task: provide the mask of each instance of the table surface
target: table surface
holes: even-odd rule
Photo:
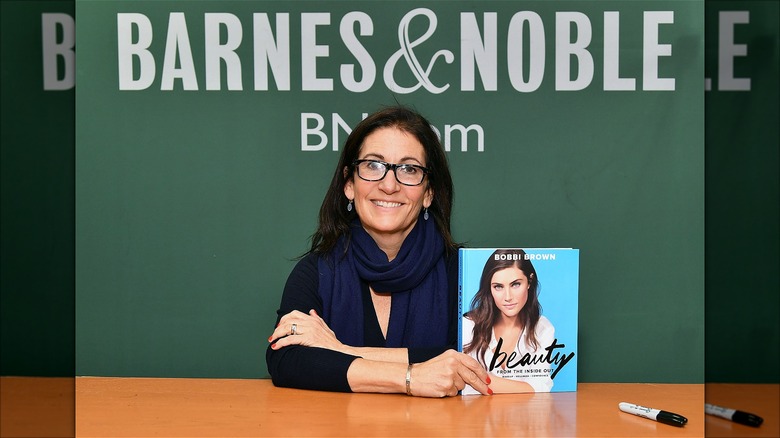
[[[767,437],[775,438],[780,437],[780,384],[706,384],[705,387],[707,403],[751,413],[759,416],[765,419],[759,428],[742,425],[716,416],[706,415],[706,437]]]
[[[705,436],[720,437],[777,437],[780,385],[706,384],[707,402],[751,412],[764,417],[764,424],[757,429],[703,414],[705,385],[580,383],[577,393],[524,394],[423,399],[403,395],[345,394],[275,388],[269,380],[122,378],[82,377],[75,379],[2,377],[2,413],[1,436],[70,436],[74,428],[78,436],[323,436],[599,436],[603,437],[684,436]],[[620,412],[616,406],[622,400],[684,414],[690,420],[685,427],[678,428]]]
[[[504,436],[508,435],[559,436],[642,437],[646,436],[701,437],[704,433],[704,385],[636,384],[580,384],[577,392],[454,397],[442,399],[426,399],[397,394],[348,394],[276,388],[267,380],[77,378],[76,387],[76,430],[78,436],[311,436]],[[617,405],[622,401],[662,408],[689,417],[686,427],[675,427],[621,412]]]

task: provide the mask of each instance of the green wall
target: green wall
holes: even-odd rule
[[[42,60],[42,13],[65,13],[73,17],[75,7],[72,1],[55,2],[3,1],[0,5],[1,32],[0,43],[0,123],[1,208],[0,225],[2,240],[0,247],[0,338],[2,342],[0,357],[0,375],[69,376],[75,372],[74,331],[75,327],[74,188],[75,91],[72,87],[64,90],[44,90]],[[66,80],[64,72],[58,79]]]
[[[780,346],[780,303],[778,215],[778,170],[780,166],[778,128],[780,97],[778,77],[780,35],[778,20],[780,3],[763,1],[741,2],[707,1],[707,36],[706,73],[712,80],[711,91],[706,93],[705,105],[707,146],[705,156],[706,244],[706,381],[711,382],[780,382]],[[727,49],[718,50],[717,34],[709,31],[720,28],[718,10],[729,14],[720,19],[726,23],[741,20],[733,11],[748,11],[749,24],[734,24],[734,42],[746,45],[746,55],[734,57],[734,78],[750,78],[750,90],[724,90],[719,87],[718,68]],[[749,372],[735,371],[736,358],[750,362]]]
[[[456,188],[453,228],[456,238],[475,246],[575,247],[581,249],[580,380],[702,382],[704,377],[704,89],[703,2],[478,2],[330,2],[126,2],[78,1],[76,129],[76,375],[256,377],[266,375],[263,358],[266,337],[293,257],[303,252],[337,156],[330,146],[311,152],[302,143],[301,113],[322,114],[329,138],[333,112],[353,127],[363,114],[396,100],[417,107],[444,133],[448,124],[479,125],[484,133],[484,150],[479,150],[473,135],[467,152],[454,143],[449,154]],[[256,66],[252,42],[256,12],[290,14],[290,89],[254,90],[254,76],[267,70]],[[474,10],[482,32],[494,28],[497,35],[495,90],[486,90],[478,76],[474,92],[463,85],[460,13]],[[585,38],[587,24],[592,30],[593,79],[582,90],[565,91],[556,85],[557,55],[565,50],[555,33],[572,26],[555,22],[571,10],[582,23],[572,37]],[[412,49],[432,85],[409,93],[393,92],[383,73],[399,49],[397,34],[403,20],[425,5],[439,21],[429,40],[422,34],[435,26],[418,14],[410,23],[409,40],[423,43]],[[366,91],[351,92],[339,73],[343,64],[355,64],[355,50],[338,29],[352,11],[362,11],[374,26],[370,36],[358,38],[376,66],[376,78]],[[240,61],[241,89],[227,81],[228,67],[220,63],[221,78],[211,91],[208,85],[208,14],[228,12],[236,23],[219,30],[223,44],[231,44],[229,28],[244,39],[232,55]],[[510,55],[524,33],[511,34],[511,19],[523,10],[542,24],[526,37],[542,45],[546,60],[540,85],[520,92],[509,63],[522,57],[532,71],[541,65],[540,55]],[[674,13],[674,24],[659,24],[657,42],[673,48],[673,56],[662,56],[651,75],[643,76],[643,37],[645,10]],[[620,33],[620,76],[635,79],[636,90],[605,92],[604,37],[612,32]],[[184,67],[191,51],[195,90],[184,90],[186,82],[176,79],[169,91],[164,82],[174,20],[186,20],[186,36],[179,26],[179,63]],[[328,13],[318,16],[316,77],[333,79],[333,90],[306,90],[320,85],[308,79],[305,21],[310,12]],[[151,40],[133,61],[134,71],[120,69],[123,30],[116,23],[129,16],[140,25],[127,35],[135,41]],[[137,89],[122,84],[122,72],[140,79],[151,64],[145,57],[154,58],[153,80]],[[418,82],[403,59],[392,71],[397,83],[410,87]],[[674,90],[657,91],[649,76],[675,79]],[[619,11],[621,32],[605,24],[607,11]],[[495,27],[482,22],[485,12],[496,12]],[[452,52],[453,64],[434,57],[443,50]],[[577,61],[563,74],[576,77]],[[306,144],[316,144],[317,136],[307,135]]]
[[[480,123],[486,134],[484,152],[461,152],[457,143],[449,154],[457,188],[454,230],[457,238],[473,245],[571,246],[581,248],[580,381],[703,382],[706,344],[707,381],[778,381],[776,349],[755,365],[751,376],[729,374],[728,354],[711,334],[745,340],[745,351],[778,343],[777,280],[777,199],[777,131],[770,118],[735,119],[735,102],[758,116],[777,106],[777,86],[768,90],[776,99],[760,100],[772,75],[777,78],[777,24],[760,12],[769,2],[751,2],[750,38],[737,31],[735,41],[749,43],[749,56],[735,63],[738,74],[753,78],[751,92],[706,92],[707,120],[717,104],[733,138],[757,138],[736,150],[703,125],[703,76],[712,77],[712,3],[708,3],[705,73],[702,2],[652,2],[652,10],[675,10],[675,23],[660,34],[674,45],[673,57],[662,62],[662,75],[676,77],[675,92],[641,91],[641,12],[650,3],[624,2],[472,3],[367,3],[361,9],[373,18],[375,36],[365,45],[377,62],[377,81],[366,93],[347,92],[337,81],[333,92],[301,92],[300,67],[293,67],[290,91],[252,91],[251,12],[291,11],[292,60],[299,56],[299,11],[313,11],[312,3],[236,2],[123,3],[79,2],[75,190],[73,186],[73,113],[41,113],[74,90],[41,91],[40,60],[9,63],[8,36],[26,32],[25,50],[40,50],[40,12],[59,3],[3,2],[3,201],[2,375],[67,375],[73,373],[73,208],[76,204],[76,374],[247,377],[264,377],[263,342],[293,257],[304,251],[337,151],[301,151],[300,112],[325,114],[337,113],[351,126],[365,113],[396,100],[417,107],[437,125]],[[466,8],[498,12],[499,42],[505,37],[510,16],[520,10],[538,11],[547,32],[547,65],[543,85],[531,94],[513,91],[503,63],[498,70],[498,92],[485,92],[477,75],[477,91],[391,93],[382,82],[382,62],[396,50],[395,31],[402,14],[422,4],[435,11],[440,21],[432,46],[419,52],[424,61],[442,46],[458,54],[457,13]],[[554,91],[554,11],[582,11],[593,24],[594,80],[584,91]],[[245,90],[229,92],[223,76],[221,91],[205,91],[203,59],[203,15],[207,12],[231,12],[242,20],[245,41],[240,50]],[[157,76],[151,88],[137,92],[117,88],[116,12],[143,12],[153,24]],[[200,90],[159,90],[168,12],[185,10]],[[607,92],[601,89],[603,10],[621,11],[621,75],[636,77],[639,91]],[[338,77],[338,63],[354,62],[340,42],[337,23],[355,2],[332,5],[332,25],[318,32],[317,44],[330,44],[330,59],[319,59],[320,76]],[[729,319],[713,317],[734,308],[727,283],[712,262],[728,251],[750,247],[751,259],[731,259],[730,269],[754,273],[740,276],[739,286],[753,293]],[[33,115],[5,109],[18,106],[26,100],[40,125],[71,117],[61,129],[20,129]],[[458,69],[440,62],[431,80],[460,88]],[[747,169],[739,187],[711,169],[726,163]],[[52,171],[38,153],[43,148],[64,170]],[[55,206],[44,216],[25,208],[26,203]],[[750,223],[741,212],[767,221]],[[743,239],[728,237],[741,226]],[[732,209],[736,189],[741,208]],[[45,358],[31,361],[30,350]]]

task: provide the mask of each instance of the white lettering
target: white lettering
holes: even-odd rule
[[[290,91],[290,50],[289,13],[279,13],[275,14],[276,28],[276,39],[274,37],[269,20],[268,15],[264,13],[254,13],[253,17],[254,35],[254,89],[258,91],[268,90],[268,68],[270,64],[278,90],[283,91]]]
[[[351,133],[351,129],[340,115],[336,113],[332,113],[332,151],[338,151],[339,143],[339,133],[341,129],[349,135]]]
[[[41,17],[42,33],[43,77],[43,90],[67,90],[73,88],[75,84],[75,54],[74,50],[75,40],[75,21],[70,15],[63,13],[43,13]],[[57,33],[58,25],[61,30],[62,40],[57,42]],[[63,68],[61,73],[58,68],[58,61],[61,57],[63,61]]]
[[[484,130],[480,125],[474,124],[471,125],[467,128],[460,124],[453,125],[445,125],[445,135],[444,142],[446,151],[450,151],[451,143],[451,135],[454,130],[460,133],[461,141],[461,152],[467,152],[468,148],[468,133],[471,131],[475,131],[477,135],[477,149],[480,153],[484,151]]]
[[[235,15],[227,13],[205,13],[205,44],[206,90],[221,90],[221,60],[225,62],[227,77],[227,90],[242,90],[241,65],[239,57],[235,52],[242,40],[242,28],[240,20]],[[227,31],[227,41],[222,45],[220,41],[220,30],[223,24]]]
[[[117,13],[117,37],[118,77],[120,90],[143,90],[151,86],[155,77],[155,64],[154,57],[148,49],[151,44],[153,36],[151,21],[145,15],[138,13]],[[139,77],[135,80],[134,67],[134,61],[137,57],[139,64]],[[134,25],[138,32],[138,41],[133,44],[132,37]]]
[[[734,44],[734,24],[749,24],[749,11],[719,11],[719,18],[718,66],[718,89],[726,91],[749,91],[751,88],[751,82],[750,78],[734,78],[734,59],[737,55],[741,57],[747,55],[747,44]]]
[[[643,90],[648,91],[671,91],[675,90],[675,78],[660,78],[658,60],[659,56],[671,56],[672,52],[672,48],[671,44],[659,44],[659,30],[658,28],[660,24],[672,24],[674,21],[674,11],[644,11],[644,18],[643,45]]]
[[[173,90],[174,86],[174,79],[179,78],[182,80],[182,88],[185,90],[197,90],[198,86],[190,43],[184,13],[179,12],[170,14],[169,19],[165,53],[161,81],[161,90]],[[180,63],[180,68],[176,68],[177,53]]]
[[[473,12],[463,12],[461,16],[461,91],[475,91],[475,61],[482,80],[482,85],[485,91],[497,91],[497,12],[487,12],[483,14],[484,37],[480,38],[479,28],[477,23],[476,16]]]
[[[604,11],[604,64],[603,87],[605,91],[631,91],[636,90],[635,78],[621,78],[619,75],[619,45],[619,12],[615,11]]]
[[[333,80],[330,78],[317,78],[316,58],[320,57],[329,57],[329,45],[316,45],[316,27],[319,25],[330,25],[330,13],[301,13],[301,69],[302,91],[333,91]]]
[[[319,113],[301,113],[300,125],[301,129],[301,151],[321,151],[325,149],[329,142],[326,125],[326,117]],[[466,153],[469,149],[470,140],[475,138],[473,134],[470,139],[468,135],[472,132],[476,135],[476,151],[484,152],[485,134],[483,128],[477,124],[472,124],[467,127],[461,124],[444,124],[445,137],[442,142],[445,151],[449,152],[453,141],[453,133],[457,132],[460,136],[460,150]],[[341,144],[340,135],[342,131],[348,135],[353,131],[350,126],[339,113],[331,113],[331,120],[330,134],[331,151],[338,151]],[[440,131],[436,127],[432,127],[438,137],[442,140]],[[312,135],[318,139],[318,143],[310,143]],[[361,119],[365,119],[369,114],[364,112]]]
[[[594,64],[592,56],[587,50],[592,38],[592,30],[590,21],[585,14],[578,12],[556,12],[556,48],[555,89],[561,91],[577,91],[585,88],[591,83],[594,72]],[[577,58],[577,73],[574,81],[570,77],[571,71],[570,62],[572,56]],[[577,41],[571,41],[571,35],[572,23],[576,28]]]
[[[340,24],[340,33],[342,41],[358,62],[362,71],[362,80],[358,81],[355,74],[355,66],[352,64],[347,64],[341,65],[340,75],[342,83],[347,90],[355,92],[363,92],[368,90],[373,85],[376,75],[376,67],[369,53],[360,43],[353,32],[354,24],[358,23],[359,33],[362,36],[369,36],[373,35],[373,23],[370,17],[366,14],[362,12],[350,12],[344,16]]]
[[[500,35],[498,12],[468,12],[459,13],[460,91],[499,91],[499,66],[498,39],[506,37],[507,76],[512,89],[524,94],[538,90],[545,78],[546,53],[554,55],[554,90],[577,91],[590,87],[595,76],[594,58],[589,48],[593,40],[593,23],[587,14],[574,11],[561,11],[554,14],[554,43],[545,40],[544,22],[537,12],[520,10],[510,17],[505,36]],[[272,74],[278,91],[290,91],[293,67],[300,75],[300,91],[333,91],[337,81],[348,91],[361,94],[373,88],[377,78],[377,63],[369,49],[389,36],[377,36],[372,17],[365,12],[351,11],[341,17],[337,34],[330,26],[333,19],[330,12],[300,13],[300,54],[299,65],[292,66],[290,13],[252,13],[252,66],[255,91],[268,91]],[[202,50],[192,47],[184,12],[171,12],[169,16],[161,73],[160,90],[173,90],[178,79],[183,90],[199,90],[198,73],[205,74],[206,90],[243,90],[241,54],[251,52],[239,50],[244,36],[241,18],[230,13],[204,13],[204,38]],[[417,54],[416,49],[435,35],[439,19],[433,10],[418,7],[405,14],[397,26],[398,48],[384,60],[384,85],[394,93],[407,94],[424,88],[428,93],[439,94],[449,89],[450,82],[438,86],[442,68],[439,59],[451,65],[457,57],[448,49],[434,50],[443,43],[438,39]],[[140,13],[118,13],[117,18],[117,51],[119,86],[120,90],[143,90],[153,85],[157,71],[152,46],[161,51],[160,44],[152,45],[153,33],[150,18]],[[59,21],[64,14],[43,14],[44,62],[44,85],[47,90],[73,87],[74,37],[56,41],[59,30],[74,29],[73,21]],[[674,77],[661,77],[659,58],[672,55],[672,44],[660,44],[660,24],[674,24],[674,11],[644,11],[642,45],[642,90],[675,90]],[[621,77],[621,36],[619,11],[603,11],[603,90],[636,91],[638,77]],[[750,88],[750,78],[734,78],[734,59],[747,54],[747,45],[734,43],[734,24],[749,22],[748,11],[730,11],[721,14],[719,55],[720,83],[722,89],[744,90]],[[341,37],[337,53],[353,60],[323,59],[331,56],[331,45]],[[395,75],[404,69],[403,81],[416,80],[407,86],[397,85]],[[65,77],[56,69],[66,65]],[[426,18],[428,25],[411,21]],[[467,129],[454,124],[452,131]],[[329,44],[318,44],[318,31],[320,39]],[[196,61],[204,63],[196,71]],[[329,70],[335,65],[339,71]]]
[[[532,92],[538,89],[543,79],[545,64],[545,39],[543,23],[540,16],[534,12],[528,11],[524,11],[514,14],[510,21],[507,38],[507,64],[510,81],[514,89],[520,92]],[[526,21],[529,27],[529,73],[526,81],[524,72],[524,43],[523,32]]]
[[[324,149],[328,141],[327,136],[323,131],[325,123],[324,118],[320,115],[316,113],[301,113],[301,151],[318,151]],[[313,135],[319,137],[320,141],[318,144],[312,145],[308,143],[308,136]],[[309,128],[308,120],[314,120],[317,125],[313,128]]]
[[[556,254],[530,254],[526,253],[524,258],[527,260],[555,260],[556,258]]]

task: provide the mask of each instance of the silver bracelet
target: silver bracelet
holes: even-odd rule
[[[410,390],[411,378],[411,372],[413,364],[409,362],[406,373],[406,393],[408,396],[412,396],[411,389]]]

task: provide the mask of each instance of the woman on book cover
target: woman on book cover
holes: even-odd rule
[[[268,339],[266,362],[274,384],[278,386],[346,392],[380,392],[432,397],[454,396],[468,384],[483,394],[490,394],[488,374],[474,358],[457,351],[458,329],[458,255],[450,231],[453,186],[445,152],[435,132],[427,120],[407,107],[391,107],[368,116],[348,136],[320,210],[318,226],[311,240],[311,248],[298,262],[289,276],[282,295],[275,328]]]
[[[478,360],[491,373],[491,389],[495,392],[549,392],[553,386],[548,363],[542,362],[537,364],[523,363],[522,358],[544,356],[545,348],[551,345],[555,339],[554,328],[551,322],[541,314],[541,306],[538,299],[540,285],[537,273],[531,261],[526,259],[524,250],[497,250],[488,258],[481,275],[479,289],[471,302],[471,310],[463,316],[463,351]]]

